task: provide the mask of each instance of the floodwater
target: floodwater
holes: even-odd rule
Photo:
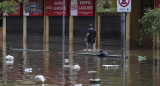
[[[155,57],[153,53],[152,49],[135,48],[130,50],[127,50],[126,55],[127,57],[125,63],[125,69],[121,67],[121,58],[113,57],[102,57],[87,55],[77,55],[80,53],[97,53],[97,51],[83,51],[85,48],[84,38],[74,38],[74,40],[72,43],[66,36],[65,45],[65,59],[67,60],[62,60],[62,37],[50,37],[49,43],[43,43],[43,37],[39,36],[28,36],[27,42],[23,42],[22,35],[7,35],[7,41],[2,41],[1,39],[0,52],[0,86],[160,86],[159,65],[155,66],[153,62]],[[118,40],[115,41],[116,45],[113,46],[108,44],[109,40],[102,40],[101,48],[107,52],[112,55],[121,55],[121,47]],[[35,82],[35,75],[43,75],[45,78],[45,82],[42,84]],[[14,56],[14,60],[7,61],[5,58],[6,55],[10,55]],[[146,56],[146,59],[138,60],[138,56]],[[81,69],[74,69],[72,65],[79,65]],[[100,79],[100,82],[93,82],[89,79]],[[31,67],[32,71],[26,71],[24,70]]]

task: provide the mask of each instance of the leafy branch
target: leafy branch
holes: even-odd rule
[[[4,18],[2,17],[5,16],[9,13],[16,13],[15,8],[16,2],[19,2],[17,4],[25,3],[29,0],[5,0],[1,2],[0,3],[0,14],[4,14],[3,15],[0,19]]]
[[[159,33],[160,31],[160,8],[156,8],[158,9],[148,9],[144,10],[147,11],[143,14],[145,15],[138,21],[140,22],[142,26],[141,27],[140,33],[143,35],[145,33],[150,35],[151,36],[155,35],[155,33]]]

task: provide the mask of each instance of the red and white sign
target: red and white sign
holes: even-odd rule
[[[29,2],[25,3],[23,7],[23,15],[26,16],[43,16],[43,0],[29,0]]]
[[[15,8],[14,8],[16,12],[17,13],[10,13],[6,14],[4,13],[5,16],[21,16],[21,11],[20,4],[17,4],[19,3],[15,1]]]
[[[160,0],[155,0],[155,8],[160,8]]]
[[[117,11],[120,12],[131,12],[131,0],[117,0]]]
[[[71,2],[70,7],[70,15],[73,16],[94,16],[94,1],[92,0],[70,0],[70,4]]]
[[[45,15],[48,16],[63,16],[63,0],[45,0]],[[65,15],[66,17],[68,13],[67,12],[67,6],[68,8],[67,4],[67,0],[65,2]]]

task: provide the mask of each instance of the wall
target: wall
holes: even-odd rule
[[[2,25],[2,21],[3,19],[0,19],[0,28]],[[0,17],[1,18],[1,15]]]
[[[140,32],[141,26],[139,20],[144,14],[144,9],[148,8],[152,8],[153,10],[154,6],[154,1],[152,0],[132,0],[132,5],[131,9],[132,7],[131,14],[131,25],[130,23],[131,27],[130,32],[131,45],[140,45],[140,38],[141,36]],[[150,45],[148,46],[152,47],[152,38],[149,36],[144,36],[142,42],[141,40],[141,45],[146,46]]]
[[[132,0],[131,11],[131,19],[130,30],[130,34],[131,44],[136,44],[139,42],[140,32],[139,34],[140,28],[140,23],[137,21],[140,19],[141,13],[141,0]]]

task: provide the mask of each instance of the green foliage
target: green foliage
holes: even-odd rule
[[[0,13],[11,13],[15,12],[14,7],[14,1],[12,0],[8,1],[6,1],[0,2],[0,9],[1,9]]]
[[[16,13],[15,8],[14,10],[15,6],[15,1],[17,0],[5,0],[2,2],[0,2],[0,14],[5,13]],[[24,1],[22,0],[18,0],[18,4],[22,3]]]
[[[140,22],[142,26],[140,31],[142,35],[145,33],[151,35],[149,36],[153,36],[155,33],[159,33],[160,31],[160,8],[156,8],[158,9],[148,9],[144,10],[147,11],[143,14],[145,15],[138,21]]]

